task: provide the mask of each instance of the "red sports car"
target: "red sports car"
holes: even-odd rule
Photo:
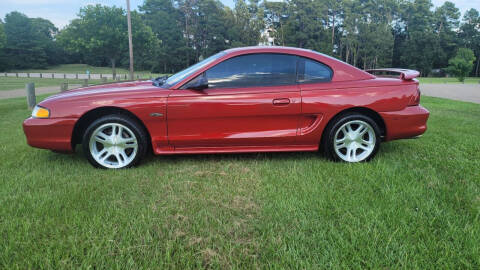
[[[100,85],[73,90],[52,96],[38,104],[32,113],[32,117],[25,120],[23,126],[29,145],[61,152],[72,152],[77,144],[82,144],[84,152],[90,163],[96,167],[111,168],[129,167],[138,163],[151,147],[155,154],[177,154],[245,152],[316,151],[320,149],[332,160],[351,162],[367,161],[375,155],[382,141],[414,137],[425,133],[429,112],[419,104],[420,95],[417,71],[397,69],[374,70],[366,72],[331,57],[310,50],[285,47],[245,47],[223,51],[169,77],[159,78],[149,81],[137,81]],[[385,73],[390,76],[373,76],[379,72]]]

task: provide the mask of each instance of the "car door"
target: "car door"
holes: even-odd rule
[[[335,91],[339,84],[332,83],[333,70],[328,66],[313,59],[303,57],[299,57],[298,61],[297,70],[298,77],[297,81],[301,90],[302,100],[302,115],[299,122],[299,128],[297,134],[297,143],[300,145],[309,145],[318,144],[324,128],[327,123],[324,116],[331,113],[332,108],[339,106],[346,100],[341,96],[341,92]]]
[[[175,149],[189,147],[270,146],[294,145],[295,141],[299,116],[301,112],[301,101],[300,90],[296,83],[296,56],[283,54],[260,53],[237,56],[220,62],[169,95],[167,109],[168,134],[169,142]],[[204,75],[208,81],[208,88],[201,90],[187,89]]]

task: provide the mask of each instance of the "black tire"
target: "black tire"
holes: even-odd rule
[[[91,152],[91,142],[90,140],[94,131],[96,131],[99,127],[110,124],[119,124],[125,127],[127,127],[129,132],[131,131],[135,137],[137,144],[136,153],[132,151],[128,160],[130,160],[127,164],[118,168],[118,169],[131,167],[136,165],[142,160],[146,153],[148,148],[148,136],[144,128],[135,120],[125,115],[121,114],[112,114],[100,118],[91,123],[86,130],[83,135],[82,143],[83,151],[88,160],[94,167],[107,169],[113,167],[108,167],[98,162],[93,156]]]
[[[321,146],[323,152],[327,158],[334,161],[353,162],[363,162],[371,160],[375,156],[379,149],[381,140],[381,133],[378,124],[368,116],[358,113],[353,112],[351,113],[346,113],[335,117],[327,126],[322,137]],[[357,122],[359,123],[364,122],[368,124],[374,131],[368,134],[374,134],[374,143],[373,150],[366,151],[364,155],[366,157],[360,160],[356,161],[350,161],[346,160],[340,156],[335,149],[335,136],[337,133],[341,134],[343,133],[338,130],[348,123],[352,123],[354,126]],[[364,151],[362,148],[360,151]],[[367,137],[371,135],[367,135]]]

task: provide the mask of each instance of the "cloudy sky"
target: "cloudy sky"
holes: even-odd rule
[[[0,18],[3,19],[7,13],[15,10],[23,13],[30,17],[40,17],[45,18],[53,22],[56,26],[60,28],[66,25],[71,19],[75,18],[80,7],[90,4],[114,5],[119,6],[126,7],[126,0],[0,0]],[[480,11],[480,0],[451,0],[460,9],[462,13],[471,8],[474,8]],[[131,5],[132,9],[136,9],[137,6],[143,3],[143,0],[131,0]],[[233,6],[233,0],[219,0],[224,4],[231,7]],[[441,6],[446,0],[432,0],[435,6]]]

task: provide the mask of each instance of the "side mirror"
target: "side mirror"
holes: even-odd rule
[[[203,90],[208,88],[208,80],[204,74],[203,74],[194,79],[190,84],[187,88],[187,89],[198,90]]]

